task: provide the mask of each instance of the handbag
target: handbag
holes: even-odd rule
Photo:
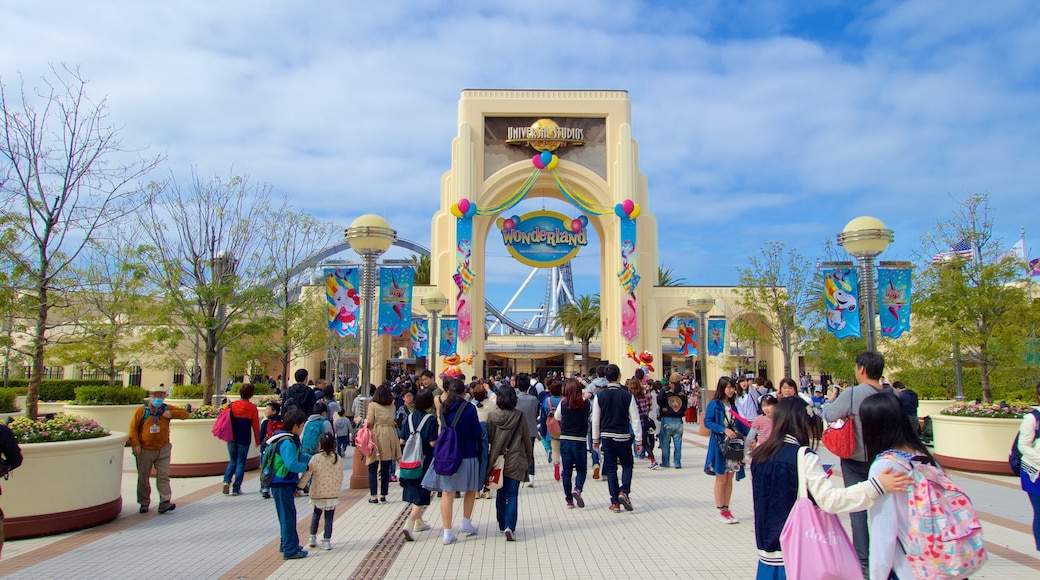
[[[226,442],[234,442],[234,437],[232,423],[233,415],[229,405],[221,410],[216,420],[212,429],[212,434],[220,440]]]
[[[854,395],[854,389],[850,393],[850,413],[848,417],[834,422],[828,425],[825,429],[822,435],[822,441],[827,449],[842,459],[850,459],[855,452],[856,446],[856,438],[854,424],[854,418],[852,414]]]
[[[489,470],[485,484],[485,487],[494,490],[500,489],[503,487],[505,456],[509,451],[515,441],[519,428],[516,428],[507,446],[500,455],[498,455],[492,463]]]
[[[839,516],[822,511],[809,496],[802,473],[799,466],[798,498],[795,502],[780,535],[780,543],[787,577],[802,580],[841,580],[849,577],[852,570],[859,577],[860,562],[851,541],[841,522]],[[799,448],[798,463],[800,467],[808,447]]]
[[[720,451],[726,460],[739,462],[743,462],[745,453],[745,443],[743,439],[737,438],[727,438],[720,441],[719,445]]]
[[[551,396],[548,400],[549,412],[545,422],[546,430],[551,437],[555,439],[559,438],[561,434],[561,426],[559,421],[554,417],[555,411],[552,405]]]

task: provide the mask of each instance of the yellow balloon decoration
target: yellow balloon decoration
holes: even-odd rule
[[[459,208],[457,203],[452,203],[449,210],[451,214],[458,218],[464,217],[464,215]]]
[[[550,170],[554,170],[558,167],[559,161],[559,157],[553,154],[551,161],[546,165],[546,169],[552,171]]]
[[[640,215],[641,211],[641,206],[637,203],[632,204],[634,205],[633,209],[628,218],[635,219]]]

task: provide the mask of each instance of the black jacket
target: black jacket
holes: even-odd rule
[[[313,389],[301,383],[296,383],[288,388],[282,397],[282,410],[283,417],[289,408],[295,407],[301,409],[308,418],[313,412],[313,408],[316,402],[316,397]]]

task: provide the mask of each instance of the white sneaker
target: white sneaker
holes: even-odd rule
[[[715,519],[725,524],[726,524],[730,523],[728,518],[725,516],[721,510],[717,510],[714,515]]]
[[[431,530],[431,526],[426,522],[420,519],[414,525],[413,530],[416,532]]]
[[[315,535],[310,535],[308,543],[309,547],[313,547],[317,546],[317,539]]]
[[[721,515],[725,518],[725,523],[730,524],[734,524],[739,523],[739,519],[732,515],[730,510],[726,509],[721,511]]]
[[[457,536],[452,533],[448,530],[445,530],[443,540],[443,544],[447,545],[455,543],[457,540]]]
[[[327,539],[323,539],[320,545],[320,549],[325,550],[331,550],[332,548],[331,541]]]
[[[478,528],[471,524],[467,525],[464,521],[460,526],[460,531],[468,535],[474,535],[478,534]]]

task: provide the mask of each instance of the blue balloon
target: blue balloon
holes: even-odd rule
[[[577,219],[582,222],[583,227],[588,225],[589,220],[588,220],[587,216],[583,215],[580,215]]]
[[[477,208],[476,204],[471,202],[466,213],[464,214],[468,217],[473,217],[477,212]]]
[[[516,215],[512,215],[510,219],[512,219],[514,223],[514,224],[518,226],[521,222],[520,216]]]
[[[617,203],[615,207],[615,213],[618,217],[623,218],[628,218],[628,216],[625,212],[621,203]]]
[[[553,153],[548,150],[543,150],[540,155],[541,156],[541,160],[544,165],[548,165],[552,161]]]

